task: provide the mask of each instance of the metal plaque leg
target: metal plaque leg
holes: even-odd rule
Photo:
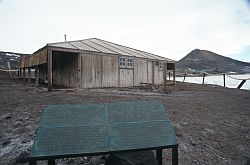
[[[162,165],[162,149],[156,149],[156,157],[159,163],[159,165]]]
[[[37,164],[36,160],[32,159],[29,160],[29,165],[37,165]]]
[[[48,165],[55,165],[55,159],[48,159]]]
[[[178,165],[178,145],[177,145],[173,147],[172,150],[172,165]]]

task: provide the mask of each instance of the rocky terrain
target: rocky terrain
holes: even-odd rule
[[[204,50],[195,49],[188,54],[183,58],[180,60],[176,62],[176,67],[178,71],[183,72],[195,73],[199,72],[218,73],[227,73],[231,72],[242,73],[250,73],[250,63],[240,61],[219,55],[210,51]]]
[[[163,102],[172,124],[175,130],[179,147],[179,164],[184,165],[215,165],[246,165],[250,163],[250,119],[250,91],[245,90],[224,88],[217,86],[192,84],[188,83],[180,83],[168,86],[169,94],[161,94],[157,88],[153,90],[135,87],[133,88],[116,88],[72,90],[54,90],[48,93],[45,85],[38,88],[31,86],[27,86],[27,83],[22,80],[4,78],[0,76],[0,164],[6,165],[11,164],[17,164],[28,165],[27,160],[35,135],[43,109],[50,104],[72,104],[95,103],[106,103],[119,101],[148,100],[158,100]],[[153,165],[152,153],[134,153],[128,155],[120,155],[116,157],[109,157],[105,156],[99,157],[82,157],[75,159],[64,159],[56,160],[56,163],[66,165],[70,164],[95,165],[116,165],[120,164],[129,165],[149,165]],[[163,165],[171,165],[171,149],[165,149],[163,155]],[[45,164],[45,161],[39,161],[39,165]],[[128,163],[116,163],[120,161]]]

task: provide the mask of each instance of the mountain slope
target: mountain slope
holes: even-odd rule
[[[230,72],[245,73],[250,72],[250,63],[240,61],[219,55],[210,51],[204,50],[195,49],[188,54],[183,58],[177,62],[176,61],[176,66],[177,70],[184,72],[206,72],[215,73]]]

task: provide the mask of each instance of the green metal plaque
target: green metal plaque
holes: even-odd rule
[[[175,134],[170,123],[165,109],[162,103],[158,101],[139,101],[137,102],[123,102],[107,104],[103,105],[99,104],[67,105],[52,105],[47,107],[44,111],[41,119],[40,126],[37,130],[37,132],[31,153],[31,157],[38,158],[43,158],[56,156],[81,155],[115,152],[119,151],[140,150],[151,148],[166,147],[176,145],[176,141]]]

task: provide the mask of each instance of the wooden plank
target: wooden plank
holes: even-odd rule
[[[28,71],[28,85],[32,84],[31,83],[31,68],[29,66]]]
[[[154,81],[155,77],[155,63],[156,62],[152,61],[152,83],[154,86],[155,83],[155,79]]]
[[[167,93],[167,86],[166,81],[167,67],[167,63],[164,63],[163,66],[163,93]]]
[[[38,87],[39,85],[39,70],[37,66],[35,69],[35,87]]]
[[[51,91],[52,89],[52,82],[53,84],[52,79],[52,50],[48,49],[47,52],[48,50],[48,58],[47,56],[48,60],[47,65],[48,71],[47,69],[48,77],[48,91]]]

